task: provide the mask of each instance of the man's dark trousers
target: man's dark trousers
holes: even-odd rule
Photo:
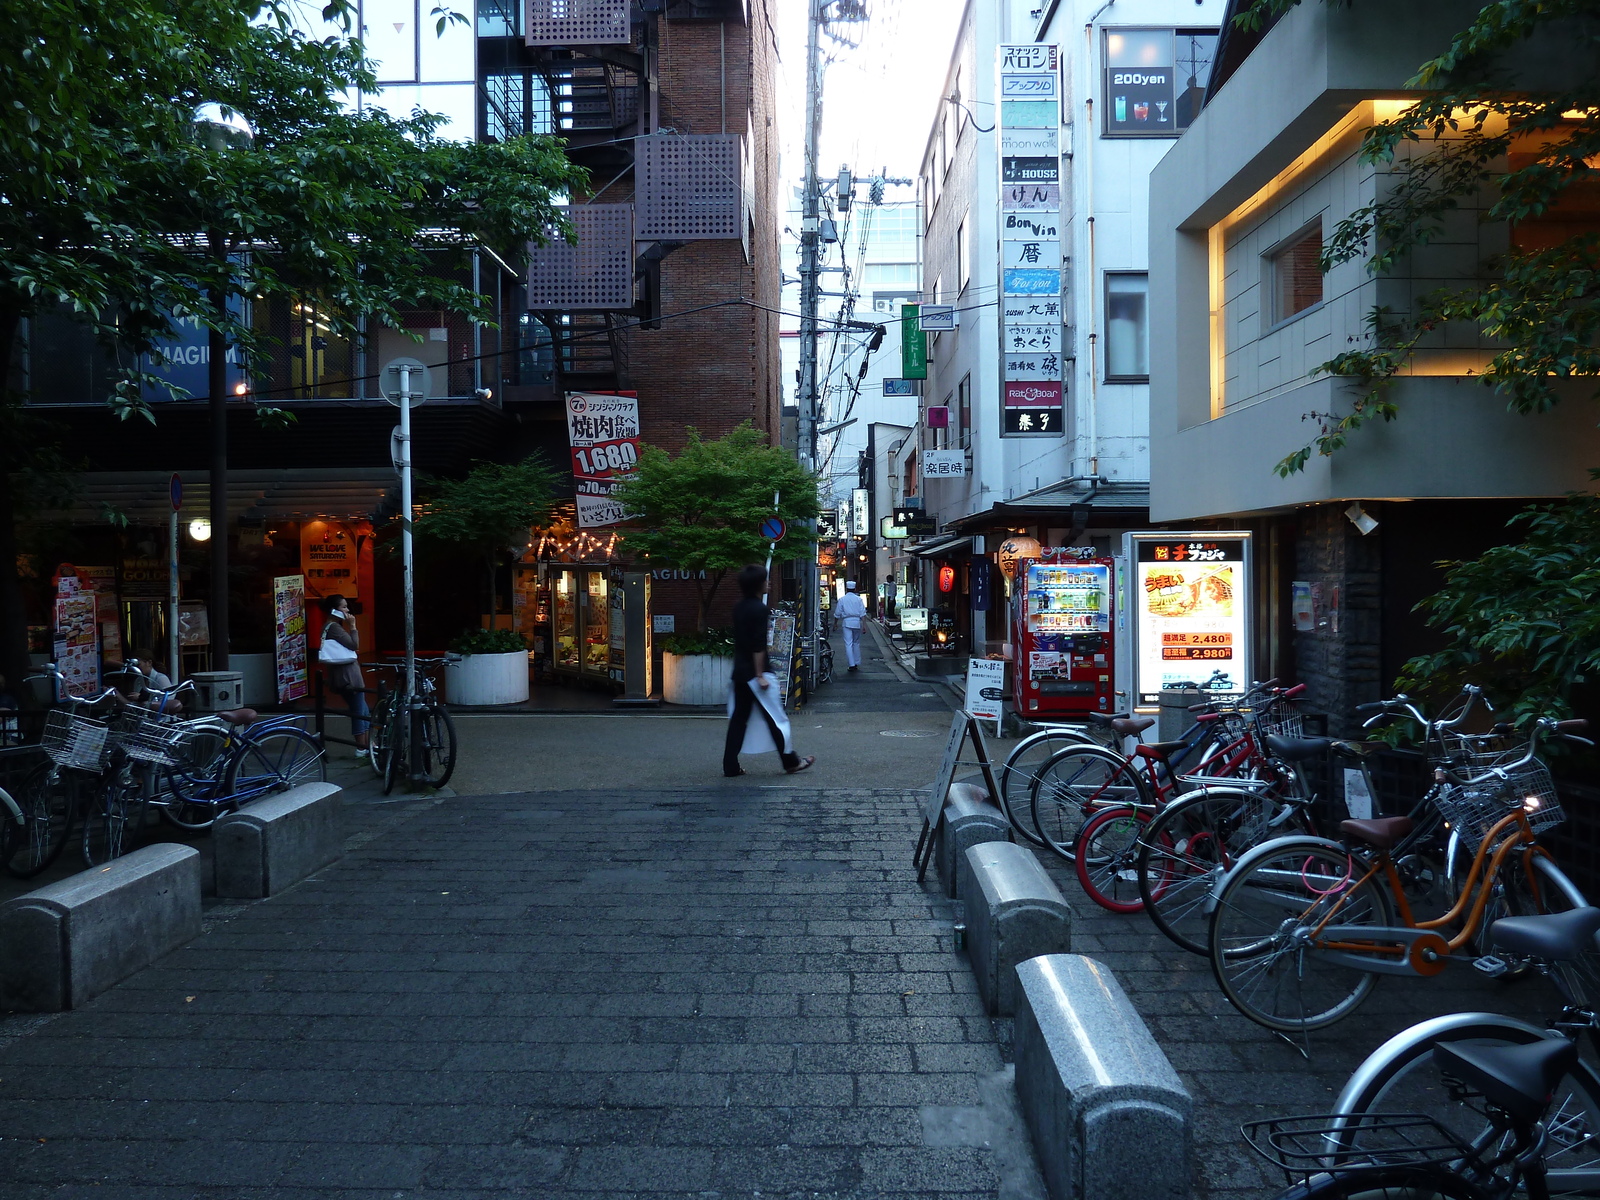
[[[749,681],[735,681],[733,685],[734,693],[734,706],[728,729],[724,755],[724,775],[738,775],[741,771],[738,758],[744,739],[747,725],[754,709],[767,724],[774,743],[779,749],[785,770],[791,770],[801,762],[798,754],[784,750],[784,739],[770,713],[757,701]]]

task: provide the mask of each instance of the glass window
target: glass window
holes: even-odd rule
[[[914,284],[917,280],[917,265],[913,263],[866,263],[863,269],[863,283],[868,284],[882,284],[897,283]]]
[[[959,226],[957,239],[958,281],[957,296],[961,295],[965,290],[970,280],[971,254],[970,221],[964,217]]]
[[[961,380],[957,390],[957,407],[951,418],[958,424],[959,446],[964,449],[971,446],[971,377],[969,373]]]
[[[1323,275],[1320,263],[1322,245],[1321,216],[1267,253],[1266,260],[1267,290],[1271,297],[1270,325],[1277,325],[1321,303],[1323,298]]]
[[[915,243],[919,230],[919,221],[916,206],[912,204],[886,205],[873,210],[873,220],[867,241],[870,247],[880,242],[891,243]]]
[[[1216,29],[1105,29],[1104,33],[1103,132],[1106,137],[1174,137],[1188,126],[1200,110],[1216,42]]]
[[[1108,381],[1143,381],[1148,379],[1148,274],[1141,273],[1106,273],[1106,332],[1105,377]]]

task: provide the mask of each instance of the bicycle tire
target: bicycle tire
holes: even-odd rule
[[[1210,919],[1216,893],[1226,873],[1250,848],[1281,832],[1308,833],[1303,824],[1272,826],[1279,803],[1255,791],[1239,788],[1209,787],[1178,798],[1156,815],[1145,832],[1137,868],[1143,907],[1159,931],[1175,944],[1194,954],[1208,955]]]
[[[228,760],[229,740],[226,734],[216,730],[202,730],[192,737],[184,765],[163,771],[165,799],[158,804],[162,819],[175,827],[188,831],[202,831],[211,827],[219,816],[237,806],[219,805],[216,799],[227,794],[223,785]]]
[[[381,779],[386,778],[391,734],[391,715],[395,693],[384,692],[380,697],[372,715],[368,730],[368,746],[364,755],[375,774]]]
[[[1405,1111],[1430,1116],[1470,1143],[1485,1130],[1486,1118],[1472,1097],[1445,1085],[1432,1060],[1432,1048],[1442,1042],[1468,1042],[1481,1045],[1524,1045],[1549,1037],[1549,1031],[1514,1018],[1488,1013],[1457,1013],[1423,1022],[1394,1036],[1367,1057],[1346,1084],[1336,1103],[1337,1113],[1353,1116],[1390,1111]],[[1600,1186],[1600,1077],[1590,1065],[1580,1060],[1555,1090],[1545,1120],[1549,1137],[1545,1157],[1551,1195],[1595,1195]],[[1334,1148],[1360,1149],[1358,1131],[1341,1136],[1329,1135]]]
[[[418,714],[417,727],[421,732],[420,744],[417,751],[420,781],[435,789],[444,787],[453,774],[457,756],[457,732],[448,710],[436,700],[428,700]]]
[[[1082,745],[1067,748],[1053,755],[1030,788],[1030,817],[1040,842],[1066,861],[1073,861],[1074,848],[1080,829],[1095,809],[1105,807],[1153,807],[1142,780],[1123,757],[1093,746]]]
[[[138,783],[127,770],[114,768],[103,777],[103,784],[91,801],[85,813],[81,844],[82,859],[87,867],[101,866],[120,857],[130,850],[140,824],[144,808],[143,797],[137,794]]]
[[[1422,1165],[1393,1165],[1319,1174],[1304,1182],[1296,1183],[1276,1196],[1274,1200],[1489,1200],[1489,1194],[1444,1166]]]
[[[1086,734],[1075,728],[1053,728],[1035,732],[1022,739],[1010,752],[1002,766],[998,782],[1000,807],[1014,831],[1030,843],[1041,846],[1045,844],[1033,824],[1031,814],[1031,790],[1040,770],[1056,752],[1074,745],[1090,744]]]
[[[0,809],[0,818],[4,819],[5,838],[0,841],[0,865],[8,875],[23,880],[34,878],[53,863],[67,843],[82,800],[82,777],[48,764],[32,771],[14,799],[24,816],[24,826],[18,829],[8,813]]]
[[[1364,867],[1340,844],[1322,839],[1292,837],[1272,840],[1250,852],[1227,876],[1217,896],[1209,933],[1209,953],[1215,978],[1230,1003],[1251,1021],[1278,1032],[1300,1033],[1329,1026],[1352,1013],[1370,994],[1376,982],[1375,974],[1325,959],[1308,940],[1306,930],[1324,923],[1337,904],[1339,925],[1394,925],[1390,895],[1372,880],[1362,878]]]
[[[1148,811],[1129,808],[1101,809],[1081,827],[1075,852],[1074,868],[1084,892],[1099,906],[1113,912],[1125,914],[1139,912],[1145,905],[1140,891],[1137,866],[1143,838],[1147,836],[1150,817]]]
[[[219,812],[263,795],[284,791],[302,784],[326,781],[326,755],[321,745],[313,735],[294,726],[281,724],[256,736],[244,738],[228,763],[223,782],[223,796],[216,802]]]
[[[384,766],[383,781],[383,795],[391,794],[402,773],[402,764],[409,752],[409,738],[405,723],[405,712],[399,703],[391,705],[387,750]]]

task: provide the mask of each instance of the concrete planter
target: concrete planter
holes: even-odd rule
[[[731,683],[733,661],[732,657],[711,655],[678,655],[663,653],[663,696],[667,703],[695,706],[726,705]]]
[[[503,653],[462,655],[445,663],[446,698],[450,704],[469,706],[500,705],[525,702],[529,697],[528,655],[526,651],[512,651]]]

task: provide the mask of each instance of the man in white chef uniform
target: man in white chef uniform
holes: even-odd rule
[[[857,585],[853,580],[845,583],[846,591],[835,607],[835,617],[842,630],[849,672],[856,672],[860,663],[860,645],[863,632],[863,623],[866,612],[865,602],[856,590]]]

